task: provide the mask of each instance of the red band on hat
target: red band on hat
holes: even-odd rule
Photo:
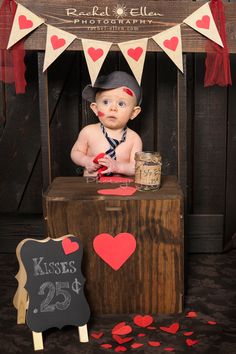
[[[134,96],[134,93],[128,88],[123,88],[123,91],[127,93],[128,95],[133,96]]]

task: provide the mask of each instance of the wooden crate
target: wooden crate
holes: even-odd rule
[[[84,246],[83,273],[86,279],[86,293],[93,314],[142,313],[176,313],[182,311],[183,295],[183,243],[184,239],[183,226],[183,199],[182,192],[174,176],[167,176],[163,178],[161,190],[153,192],[137,192],[131,197],[102,196],[97,193],[97,189],[114,187],[118,185],[111,184],[87,183],[85,177],[60,177],[55,179],[44,195],[44,211],[47,222],[49,236],[56,238],[69,233],[79,236]],[[137,245],[136,250],[133,254],[119,270],[115,271],[97,256],[93,249],[93,240],[99,233],[108,233],[114,236],[124,232],[132,233],[136,239]]]

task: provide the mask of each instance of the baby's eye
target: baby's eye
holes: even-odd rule
[[[105,105],[109,105],[110,104],[110,100],[106,99],[105,99],[101,102]]]
[[[127,104],[123,101],[119,101],[118,104],[118,106],[124,108],[126,105]]]

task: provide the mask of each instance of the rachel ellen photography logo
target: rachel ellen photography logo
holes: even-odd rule
[[[90,8],[85,10],[74,8],[65,8],[66,16],[70,18],[74,24],[84,27],[88,30],[102,30],[119,31],[126,30],[129,26],[129,30],[139,30],[138,25],[152,24],[154,19],[158,17],[165,16],[158,12],[156,8],[155,10],[149,8],[148,6],[130,7],[124,4],[116,4],[118,5],[104,6],[99,6],[95,5]]]

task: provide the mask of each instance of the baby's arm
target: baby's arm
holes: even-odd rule
[[[97,164],[93,162],[94,157],[90,156],[87,155],[88,145],[88,138],[90,130],[89,126],[83,128],[79,134],[78,138],[71,150],[71,158],[74,163],[83,167],[90,173],[95,172],[100,166]]]
[[[102,158],[98,160],[99,164],[107,167],[107,169],[106,170],[101,172],[103,174],[110,173],[110,172],[114,173],[123,174],[129,176],[133,176],[135,173],[135,161],[134,156],[135,158],[135,153],[138,152],[142,151],[142,142],[140,137],[136,134],[134,138],[133,146],[130,155],[130,161],[128,162],[121,162],[113,159],[109,156],[106,155]]]

